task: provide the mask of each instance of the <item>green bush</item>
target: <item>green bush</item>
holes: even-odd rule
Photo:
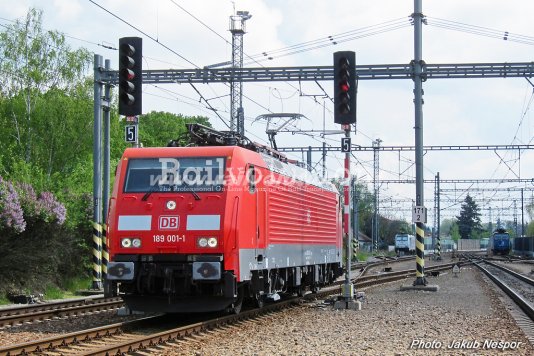
[[[46,288],[43,294],[44,294],[44,299],[47,300],[63,299],[64,298],[64,294],[62,290],[60,290],[57,286],[49,284]]]

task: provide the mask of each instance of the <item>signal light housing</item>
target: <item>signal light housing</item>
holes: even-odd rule
[[[356,123],[356,81],[355,58],[355,52],[349,51],[334,52],[334,119],[335,123],[344,125]]]
[[[119,114],[126,116],[134,116],[142,114],[142,38],[136,37],[125,37],[119,39]]]

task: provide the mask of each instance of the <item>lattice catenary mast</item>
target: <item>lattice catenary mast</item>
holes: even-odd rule
[[[243,69],[243,36],[246,30],[245,21],[251,18],[253,16],[247,11],[237,11],[236,15],[230,16],[230,31],[232,34],[232,68]],[[243,86],[242,81],[237,78],[230,82],[231,111],[230,126],[230,130],[238,132],[240,135],[244,135],[244,111],[242,105],[242,94]]]

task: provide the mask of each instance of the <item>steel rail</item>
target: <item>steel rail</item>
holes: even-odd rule
[[[375,275],[360,276],[353,281],[357,287],[366,287],[374,284],[374,282],[379,281],[382,283],[386,283],[386,281],[393,281],[398,280],[409,277],[415,276],[416,270],[410,269],[408,270],[395,271],[389,272],[385,272],[381,274]],[[431,266],[425,267],[425,272],[438,272],[450,269],[457,265],[462,266],[471,262],[463,261],[461,262],[455,262]]]
[[[475,266],[476,266],[482,271],[497,285],[515,302],[532,321],[534,321],[534,309],[532,305],[502,281],[478,263],[474,262]]]
[[[76,306],[89,305],[112,301],[119,301],[121,298],[113,298],[98,297],[94,298],[82,298],[58,301],[54,302],[48,302],[25,305],[17,305],[13,307],[9,307],[0,309],[0,317],[12,315],[18,315],[25,314],[33,312],[57,309]]]
[[[118,323],[66,334],[28,342],[0,347],[0,355],[25,355],[31,353],[41,353],[47,350],[54,350],[58,348],[80,343],[89,341],[93,339],[101,339],[105,337],[122,334],[125,328],[130,327],[138,323],[155,319],[160,316],[152,316],[136,320]]]
[[[45,310],[20,314],[7,315],[0,317],[0,326],[11,325],[17,325],[17,324],[35,321],[40,321],[51,318],[78,315],[100,311],[116,309],[124,305],[123,301],[119,299],[120,300],[107,301],[93,304],[72,306],[57,309]]]
[[[489,261],[488,260],[484,260],[484,262],[492,266],[500,269],[530,285],[534,286],[534,280],[523,275],[519,273],[500,265]]]

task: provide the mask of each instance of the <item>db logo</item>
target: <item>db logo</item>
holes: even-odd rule
[[[160,230],[169,229],[174,229],[174,230],[178,229],[179,225],[179,216],[160,216],[159,219],[159,228]]]

